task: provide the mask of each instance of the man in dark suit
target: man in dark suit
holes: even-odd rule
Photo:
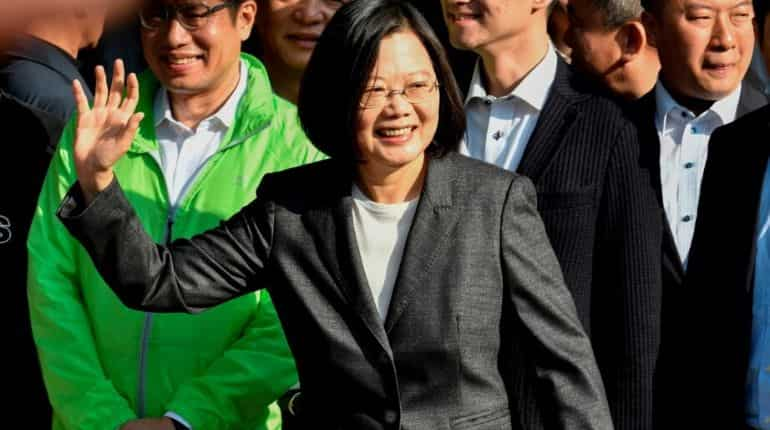
[[[94,6],[87,10],[83,7],[64,13],[42,15],[31,22],[24,31],[3,54],[0,64],[0,86],[7,95],[18,101],[33,113],[48,132],[50,153],[55,148],[62,130],[75,108],[75,103],[72,93],[72,82],[77,79],[85,86],[85,80],[78,70],[77,56],[80,49],[97,44],[102,33],[107,8]],[[90,90],[87,95],[91,98]]]
[[[702,178],[707,161],[714,157],[709,141],[714,130],[767,103],[763,95],[742,82],[748,68],[754,42],[752,2],[736,0],[644,0],[643,19],[651,44],[658,49],[661,71],[655,88],[641,99],[636,106],[644,156],[653,169],[663,225],[663,288],[660,355],[655,377],[655,412],[656,428],[739,428],[742,423],[731,420],[737,393],[724,387],[734,384],[742,385],[745,377],[740,372],[721,366],[723,355],[736,353],[716,340],[717,333],[722,331],[720,317],[711,312],[710,302],[729,299],[706,294],[712,283],[690,282],[687,272],[700,213],[699,204]],[[700,241],[720,250],[735,251],[705,236]],[[688,414],[682,410],[701,410],[709,413]]]
[[[24,418],[23,427],[34,429],[51,428],[51,410],[46,393],[31,332],[27,302],[26,285],[26,271],[27,263],[26,238],[50,156],[47,152],[48,139],[45,130],[34,115],[27,108],[0,91],[0,116],[7,126],[23,131],[23,140],[8,140],[3,153],[5,164],[0,170],[0,183],[8,190],[14,187],[14,193],[6,192],[0,202],[0,259],[4,268],[3,272],[4,298],[9,305],[3,314],[7,320],[4,326],[10,328],[5,347],[8,368],[13,369],[11,377],[13,389],[10,401],[6,403],[3,410],[10,414],[23,410],[30,411]],[[10,199],[10,193],[16,198]]]
[[[537,190],[538,207],[585,329],[589,332],[606,388],[613,419],[618,429],[652,429],[652,381],[659,340],[660,252],[662,228],[649,172],[638,164],[639,148],[635,127],[612,101],[597,95],[597,90],[558,58],[545,30],[551,0],[503,1],[442,0],[451,43],[480,55],[465,103],[468,127],[460,152],[531,177]],[[529,385],[521,381],[522,428],[541,429],[553,411],[540,411],[535,408],[537,393],[526,390]]]
[[[709,144],[709,155],[704,174],[696,230],[688,265],[685,288],[700,291],[694,305],[704,310],[699,321],[695,344],[709,345],[701,350],[690,350],[697,355],[700,367],[692,370],[699,372],[703,370],[701,357],[708,359],[705,365],[718,371],[710,373],[696,389],[706,391],[698,400],[701,408],[717,413],[709,413],[706,418],[711,424],[710,428],[767,429],[770,424],[770,335],[770,312],[770,249],[768,241],[768,211],[770,207],[770,177],[768,173],[770,146],[765,138],[770,132],[770,107],[765,107],[714,131]]]

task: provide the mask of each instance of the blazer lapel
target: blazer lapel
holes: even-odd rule
[[[304,217],[304,221],[309,230],[316,238],[315,242],[319,249],[320,258],[332,274],[336,283],[329,291],[354,313],[363,323],[385,351],[392,355],[389,344],[373,300],[360,257],[356,240],[352,216],[353,200],[351,196],[352,179],[340,175],[330,178],[330,188],[333,190],[330,201],[320,205],[318,209],[308,211]],[[336,171],[348,171],[343,167],[337,166]]]
[[[429,277],[437,257],[443,254],[443,250],[448,243],[450,234],[458,219],[458,214],[453,205],[452,191],[454,187],[452,154],[443,158],[430,160],[424,189],[408,236],[385,323],[386,333],[390,332],[413,300],[416,291],[425,283],[430,281]]]
[[[640,132],[640,140],[642,152],[643,162],[650,170],[660,210],[660,214],[664,228],[662,249],[664,269],[671,275],[674,282],[679,286],[684,282],[685,270],[664,209],[660,165],[660,141],[655,123],[656,103],[653,89],[639,101],[639,116],[637,121]]]
[[[551,91],[541,112],[532,136],[527,144],[522,160],[517,171],[521,174],[530,177],[535,183],[546,169],[563,140],[562,138],[578,114],[574,106],[575,99],[580,96],[571,89],[570,85],[571,71],[563,61],[559,60],[556,77],[552,86]]]

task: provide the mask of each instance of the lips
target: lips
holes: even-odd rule
[[[380,127],[375,130],[375,135],[379,138],[389,141],[401,141],[408,140],[412,134],[417,128],[416,126],[400,126],[398,127]]]
[[[292,33],[287,35],[286,38],[293,43],[301,46],[310,48],[314,47],[320,37],[320,33],[308,32],[300,32],[298,33]]]
[[[478,20],[482,16],[476,13],[470,12],[464,12],[457,11],[453,12],[446,13],[450,21],[457,24],[461,24]]]

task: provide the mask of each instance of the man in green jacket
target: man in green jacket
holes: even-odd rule
[[[272,402],[297,381],[294,364],[268,294],[251,294],[199,315],[144,314],[126,309],[105,285],[86,254],[55,217],[55,209],[76,177],[72,162],[73,122],[64,131],[43,186],[28,242],[30,266],[28,288],[33,331],[50,400],[54,410],[53,428],[73,430],[106,429],[180,429],[207,430],[280,428],[280,415]],[[116,167],[116,174],[147,229],[159,241],[191,236],[215,226],[252,200],[262,175],[317,160],[322,157],[301,132],[293,106],[273,94],[264,67],[257,59],[240,53],[240,45],[251,30],[257,6],[254,0],[204,0],[196,6],[179,0],[151,1],[141,12],[143,50],[150,70],[141,76],[139,110],[145,115],[129,152]]]

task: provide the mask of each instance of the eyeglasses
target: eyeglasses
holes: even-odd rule
[[[182,27],[189,31],[193,31],[205,26],[210,16],[223,9],[233,6],[233,1],[228,1],[212,6],[201,3],[189,3],[180,5],[164,4],[160,4],[156,1],[151,1],[149,5],[140,11],[139,16],[142,27],[148,30],[156,30],[175,17]]]
[[[415,81],[407,84],[403,89],[397,90],[390,90],[383,86],[372,86],[365,89],[360,103],[360,107],[365,109],[382,107],[387,104],[389,97],[393,95],[402,95],[410,104],[418,104],[427,100],[431,95],[440,85],[437,81]]]

